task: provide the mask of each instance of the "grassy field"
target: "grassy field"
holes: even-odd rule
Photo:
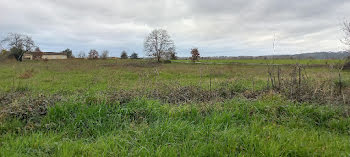
[[[350,156],[350,110],[349,106],[350,82],[350,72],[344,71],[340,73],[342,81],[339,86],[339,72],[330,65],[337,61],[328,62],[329,66],[311,66],[325,61],[314,61],[312,65],[305,64],[302,68],[286,65],[275,67],[279,72],[268,75],[270,67],[264,65],[208,64],[185,64],[181,63],[159,64],[142,60],[64,60],[60,61],[28,61],[20,63],[7,61],[0,64],[0,156],[201,156]],[[274,74],[280,79],[275,88],[267,81]],[[299,68],[304,71],[294,71]]]
[[[322,60],[320,59],[277,59],[273,60],[269,59],[239,59],[235,60],[231,59],[226,59],[228,60],[202,60],[198,61],[201,63],[214,64],[263,64],[261,65],[271,64],[290,65],[294,64],[313,65],[326,65],[339,63],[343,63],[345,61],[333,59]],[[191,63],[191,61],[189,60],[177,60],[174,62]]]

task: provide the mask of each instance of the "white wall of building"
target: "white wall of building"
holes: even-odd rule
[[[43,59],[53,60],[58,59],[67,59],[67,56],[65,55],[43,55],[42,58]]]

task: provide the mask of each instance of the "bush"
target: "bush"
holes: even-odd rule
[[[192,57],[190,59],[194,62],[198,61],[200,57],[200,54],[198,48],[193,48],[191,51],[191,53]]]
[[[120,58],[123,59],[128,59],[128,56],[126,51],[123,51]]]
[[[138,59],[138,54],[136,53],[132,53],[130,57],[132,59]]]
[[[90,59],[98,59],[99,55],[98,51],[94,49],[90,50],[88,57]]]

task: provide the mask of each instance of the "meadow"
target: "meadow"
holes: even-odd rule
[[[328,61],[303,61],[298,65],[282,65],[270,66],[263,64],[189,64],[174,62],[167,64],[144,60],[94,60],[73,59],[57,61],[28,61],[22,62],[4,61],[0,62],[0,156],[203,156],[350,156],[350,97],[350,71],[338,71],[336,64],[340,60]],[[218,62],[237,62],[223,60]],[[291,63],[294,61],[286,61],[282,63]]]
[[[328,65],[332,64],[343,63],[343,60],[331,59],[215,59],[211,60],[202,60],[198,61],[201,63],[212,64],[243,64],[262,65],[272,64],[287,65],[299,64],[308,65]],[[174,62],[187,63],[191,63],[191,61],[189,60],[177,60]]]

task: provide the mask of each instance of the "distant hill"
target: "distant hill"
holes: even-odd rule
[[[204,57],[201,58],[203,59],[209,59],[207,60],[216,59],[273,59],[271,58],[278,59],[344,59],[350,56],[350,52],[342,51],[338,52],[320,52],[306,53],[290,55],[276,55],[258,56],[240,56],[236,57],[224,56]],[[179,59],[188,59],[188,57],[179,57]]]
[[[340,52],[321,52],[307,53],[291,55],[281,55],[267,56],[270,58],[277,58],[277,59],[281,58],[281,59],[285,58],[302,59],[344,59],[350,56],[350,53],[348,52],[342,51]],[[262,57],[261,55],[260,57]]]

